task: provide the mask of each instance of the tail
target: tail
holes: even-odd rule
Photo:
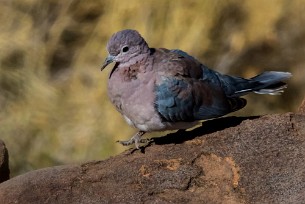
[[[240,77],[234,77],[226,75],[217,75],[224,89],[227,96],[230,97],[239,97],[247,94],[253,92],[258,94],[262,94],[277,95],[281,94],[287,86],[287,85],[284,81],[290,78],[292,74],[288,72],[282,72],[271,71],[267,72],[264,72],[261,74],[249,79],[245,79]]]
[[[278,72],[273,71],[269,72],[265,72],[257,76],[250,79],[258,82],[265,86],[257,90],[254,90],[253,92],[258,94],[262,94],[279,95],[284,92],[284,89],[287,88],[287,84],[284,82],[282,81],[286,80],[292,76],[292,74],[288,72]]]

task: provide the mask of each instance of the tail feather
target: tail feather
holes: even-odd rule
[[[261,89],[257,91],[252,91],[257,94],[262,94],[277,95],[281,95],[284,91],[285,88],[287,88],[287,84],[284,84],[284,85],[276,87],[277,88],[269,88],[267,87],[263,89]]]
[[[281,81],[286,80],[292,76],[292,74],[288,72],[278,72],[272,71],[270,72],[265,72],[257,76],[252,78],[252,80],[255,80],[265,85],[265,87],[261,89],[252,92],[259,94],[279,95],[284,92],[284,89],[287,88],[287,84]]]
[[[291,73],[287,72],[267,71],[269,72],[263,72],[263,73],[256,76],[250,79],[250,80],[254,80],[267,85],[271,85],[275,84],[279,82],[281,82],[291,77],[292,75]]]
[[[221,79],[221,80],[227,88],[228,91],[226,92],[229,97],[237,97],[245,95],[251,92],[258,93],[256,94],[261,94],[278,95],[282,93],[287,86],[287,84],[282,81],[286,80],[292,76],[292,74],[288,72],[282,72],[271,71],[267,72],[264,72],[261,74],[249,79],[245,79],[238,77],[232,77],[225,75]]]

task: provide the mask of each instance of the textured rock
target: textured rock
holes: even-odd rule
[[[6,147],[3,141],[1,139],[0,142],[0,183],[5,181],[9,179],[9,173],[10,175],[9,167],[8,152]]]
[[[130,150],[116,156],[103,161],[90,162],[80,165],[69,165],[36,170],[17,177],[0,184],[0,203],[94,203],[233,203],[302,203],[305,199],[305,115],[291,113],[244,118],[238,117],[228,117],[204,122],[202,126],[191,131],[174,133],[155,139],[155,144],[147,147],[143,152]]]

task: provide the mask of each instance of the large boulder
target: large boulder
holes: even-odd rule
[[[222,118],[204,122],[201,127],[185,132],[181,131],[155,139],[153,143],[141,151],[129,150],[121,154],[102,161],[94,161],[78,165],[70,165],[47,168],[30,172],[12,179],[0,184],[0,203],[304,203],[305,197],[305,116],[304,111],[299,113],[288,113],[245,118],[237,117]],[[301,106],[299,110],[304,110]]]
[[[8,152],[4,142],[1,139],[0,141],[0,183],[1,183],[9,179],[10,172],[9,167],[9,165]]]

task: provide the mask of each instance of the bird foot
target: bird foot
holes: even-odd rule
[[[149,139],[141,139],[141,138],[145,133],[144,131],[140,131],[133,136],[133,137],[126,141],[116,141],[119,143],[123,145],[124,146],[128,146],[134,144],[135,144],[136,148],[139,149],[140,149],[139,144],[140,143],[146,143],[150,141]]]

